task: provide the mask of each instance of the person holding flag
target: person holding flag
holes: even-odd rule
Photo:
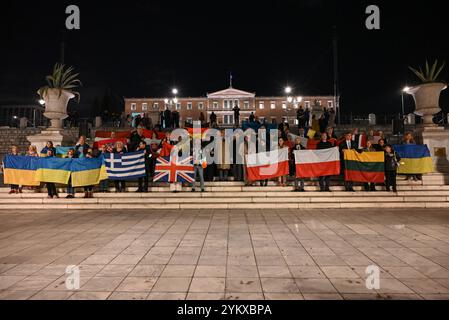
[[[355,144],[353,140],[352,139],[352,133],[348,131],[345,135],[345,140],[339,145],[340,153],[340,159],[344,159],[344,150],[355,150]],[[354,192],[353,186],[353,182],[351,181],[347,181],[344,174],[345,170],[345,166],[344,165],[345,161],[341,161],[341,174],[343,174],[344,184],[345,186],[345,190],[348,191]]]
[[[317,150],[328,149],[333,147],[333,144],[329,141],[328,140],[328,136],[326,132],[322,132],[324,133],[321,133],[321,140],[317,145]],[[330,191],[330,176],[320,176],[319,179],[320,191],[322,192],[326,191]]]

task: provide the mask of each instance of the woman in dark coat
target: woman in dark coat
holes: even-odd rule
[[[385,150],[385,179],[386,191],[390,191],[391,187],[393,191],[393,192],[397,192],[396,183],[396,179],[397,169],[399,166],[399,161],[401,160],[400,156],[396,153],[391,145],[386,145]]]

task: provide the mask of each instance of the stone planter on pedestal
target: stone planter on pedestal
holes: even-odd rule
[[[416,112],[423,115],[423,125],[416,125],[414,132],[417,143],[427,144],[429,148],[434,164],[434,172],[439,173],[449,173],[449,131],[444,128],[433,123],[433,116],[441,110],[439,106],[439,99],[441,91],[446,89],[447,85],[443,83],[428,83],[413,87],[406,92],[414,97],[416,108]]]
[[[415,86],[409,89],[406,93],[411,94],[415,101],[416,111],[423,115],[423,124],[426,126],[435,126],[433,122],[433,116],[437,113],[441,111],[441,109],[439,106],[439,102],[440,92],[448,86],[444,83],[427,83],[421,85]]]
[[[45,109],[44,116],[49,119],[51,123],[50,127],[43,131],[38,135],[28,136],[27,139],[31,144],[36,146],[39,152],[45,145],[47,141],[52,141],[55,146],[66,144],[72,144],[75,142],[63,131],[62,121],[68,117],[67,110],[68,101],[76,96],[69,91],[63,90],[61,91],[57,89],[48,89],[43,98],[45,101]]]

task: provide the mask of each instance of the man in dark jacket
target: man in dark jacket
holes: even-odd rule
[[[172,113],[170,109],[168,108],[164,111],[164,115],[165,127],[163,128],[171,128],[172,126]]]
[[[322,134],[321,132],[321,140],[317,145],[317,149],[321,150],[324,149],[328,149],[333,147],[332,143],[327,140],[327,133],[323,132]],[[320,190],[321,192],[326,191],[330,191],[330,176],[322,176],[320,177],[319,178]]]
[[[298,124],[298,130],[301,129],[303,129],[305,126],[305,114],[304,110],[302,106],[301,105],[297,111],[296,116]]]
[[[349,132],[345,134],[345,139],[344,141],[340,143],[339,147],[340,153],[341,172],[343,176],[345,188],[346,191],[354,191],[353,186],[353,182],[351,181],[346,181],[345,177],[344,154],[344,150],[356,150],[354,141],[352,139],[352,134]]]
[[[143,128],[139,127],[135,132],[134,130],[131,134],[130,141],[130,146],[129,150],[132,151],[138,150],[140,142],[144,140],[145,138],[143,132]]]
[[[148,147],[145,141],[141,141],[137,150],[138,151],[142,151],[142,150],[146,153],[144,154],[145,166],[145,177],[142,178],[142,177],[138,179],[138,188],[136,192],[148,192],[148,188],[149,176],[151,172],[151,160],[150,162],[151,151],[150,147]]]
[[[240,109],[236,103],[233,109],[234,115],[234,122],[235,126],[238,126],[240,123]]]

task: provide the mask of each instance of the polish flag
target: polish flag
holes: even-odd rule
[[[296,178],[310,178],[314,177],[338,175],[340,174],[340,159],[339,150],[337,146],[332,148],[317,150],[295,150],[294,152],[296,168]]]
[[[247,177],[249,181],[255,181],[274,178],[290,174],[289,173],[289,164],[288,151],[289,149],[285,147],[277,150],[273,150],[273,151],[247,155],[246,167],[247,171]]]

